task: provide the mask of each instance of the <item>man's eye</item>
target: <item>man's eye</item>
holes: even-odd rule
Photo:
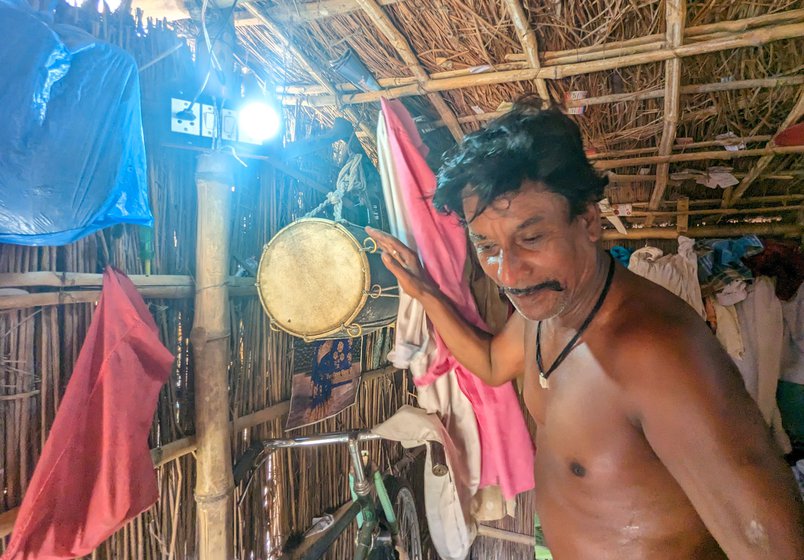
[[[479,253],[487,253],[493,251],[495,247],[494,245],[476,245],[476,251]]]
[[[531,236],[523,239],[523,243],[528,244],[532,244],[530,245],[537,243],[541,240],[542,236],[540,235],[536,235],[538,236]]]

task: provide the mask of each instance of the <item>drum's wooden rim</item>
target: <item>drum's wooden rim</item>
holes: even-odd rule
[[[287,333],[308,341],[326,338],[343,331],[348,337],[348,330],[362,310],[369,296],[371,285],[370,264],[366,254],[366,249],[348,229],[341,223],[331,220],[319,218],[302,218],[285,226],[275,233],[269,242],[264,245],[260,260],[258,265],[256,286],[258,295],[263,309],[270,320],[271,328],[277,328]],[[259,279],[269,250],[272,245],[286,230],[297,227],[301,224],[311,222],[322,223],[333,227],[341,231],[356,247],[360,256],[363,278],[363,289],[359,303],[346,322],[342,325],[325,331],[310,333],[305,333],[288,328],[277,321],[270,311],[260,288]]]

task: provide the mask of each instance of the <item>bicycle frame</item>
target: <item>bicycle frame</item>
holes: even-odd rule
[[[252,463],[263,450],[271,452],[278,449],[312,447],[347,443],[353,473],[350,477],[353,505],[332,526],[325,530],[321,537],[298,558],[302,560],[315,560],[321,557],[353,520],[357,517],[359,527],[354,556],[354,560],[365,560],[374,545],[374,534],[379,522],[375,502],[372,498],[372,489],[375,489],[391,534],[393,545],[399,544],[398,529],[392,504],[380,472],[375,470],[371,478],[367,477],[360,447],[361,442],[382,439],[368,430],[357,431],[340,432],[304,437],[265,440],[257,446],[252,446],[239,461],[234,471],[242,473],[242,463]]]

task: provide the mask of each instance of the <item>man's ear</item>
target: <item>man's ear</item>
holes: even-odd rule
[[[598,204],[594,203],[590,203],[584,212],[577,217],[582,228],[585,234],[590,241],[595,242],[600,241],[602,234],[601,213]]]

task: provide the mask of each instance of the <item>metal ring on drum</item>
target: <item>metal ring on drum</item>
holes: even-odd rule
[[[355,337],[389,325],[396,319],[397,308],[396,295],[388,293],[398,289],[395,279],[383,264],[375,243],[360,226],[316,218],[297,220],[279,231],[264,248],[257,272],[257,283],[260,300],[272,323],[289,334],[308,340]]]

